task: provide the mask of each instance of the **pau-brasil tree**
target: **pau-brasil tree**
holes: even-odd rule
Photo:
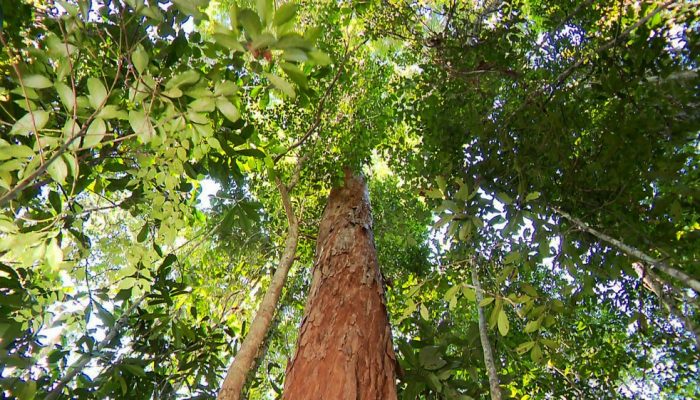
[[[41,398],[401,399],[698,398],[700,269],[700,79],[698,75],[700,20],[697,1],[521,0],[512,1],[150,0],[0,0],[0,389],[3,398]]]

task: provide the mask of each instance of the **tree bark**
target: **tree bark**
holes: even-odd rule
[[[484,356],[484,360],[488,374],[490,390],[490,395],[492,400],[501,400],[502,396],[501,397],[500,385],[488,335],[486,319],[482,308],[479,304],[483,299],[483,291],[479,282],[476,262],[474,262],[472,266],[472,282],[476,289],[476,294],[478,317],[479,334]]]
[[[311,287],[297,344],[297,352],[287,367],[283,399],[290,400],[352,399],[357,400],[396,399],[396,366],[382,282],[379,271],[372,229],[372,219],[368,194],[364,180],[346,171],[344,186],[332,190],[320,225]]]
[[[249,372],[258,353],[260,347],[264,340],[273,317],[289,270],[294,261],[299,235],[299,224],[293,210],[287,188],[277,177],[276,181],[289,224],[285,247],[277,269],[273,275],[270,285],[251,324],[249,331],[233,361],[228,371],[217,397],[218,400],[238,400]]]

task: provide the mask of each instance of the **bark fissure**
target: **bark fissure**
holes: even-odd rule
[[[396,399],[395,372],[395,358],[372,231],[371,209],[364,180],[346,173],[345,185],[332,191],[320,225],[310,291],[297,344],[297,352],[288,365],[283,399],[293,400],[336,399],[342,400],[371,399]]]

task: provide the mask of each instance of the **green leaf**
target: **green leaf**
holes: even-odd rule
[[[48,166],[46,170],[51,178],[56,182],[63,185],[68,174],[68,169],[66,164],[62,157],[58,157],[52,162]]]
[[[511,264],[521,260],[521,256],[520,252],[516,251],[512,251],[506,255],[503,260],[504,265],[505,264]]]
[[[63,253],[55,238],[49,242],[46,248],[45,258],[48,265],[51,269],[57,269],[63,261]]]
[[[311,60],[312,61],[317,65],[321,66],[325,66],[330,64],[332,60],[331,59],[327,54],[321,51],[317,50],[313,50],[308,53],[309,56]]]
[[[278,89],[293,100],[296,96],[296,94],[293,85],[284,79],[276,75],[269,73],[263,73],[264,76]]]
[[[233,51],[243,52],[246,50],[243,46],[234,36],[226,34],[220,33],[216,33],[212,35],[215,41],[215,42],[224,46]]]
[[[486,297],[480,302],[479,302],[478,306],[483,308],[483,307],[487,306],[493,302],[495,298],[491,297]]]
[[[36,110],[32,112],[25,114],[23,117],[16,121],[10,131],[10,135],[27,135],[35,130],[32,122],[32,115],[33,113],[34,123],[36,123],[36,129],[39,131],[45,126],[48,121],[49,117],[49,113],[43,110]]]
[[[253,49],[262,49],[268,47],[276,42],[276,38],[272,34],[268,33],[262,33],[252,40],[251,45]]]
[[[244,9],[239,12],[238,16],[238,20],[245,31],[251,38],[257,37],[261,33],[262,25],[259,16],[253,11],[249,9]]]
[[[218,98],[216,101],[216,106],[223,115],[232,122],[236,122],[240,117],[240,113],[236,106],[231,103],[231,102],[224,98]]]
[[[24,158],[31,157],[36,155],[33,150],[29,147],[25,145],[11,145],[9,146],[4,146],[0,147],[0,161],[12,158]]]
[[[278,8],[275,13],[273,22],[276,26],[280,26],[294,18],[297,12],[298,7],[295,3],[291,2],[287,2]]]
[[[503,192],[498,192],[496,195],[497,198],[503,203],[507,205],[511,204],[513,201],[511,197],[507,194]]]
[[[508,334],[509,328],[509,321],[507,317],[505,310],[501,310],[498,317],[498,327],[499,331],[502,336],[506,336]]]
[[[536,344],[532,347],[531,354],[531,358],[533,362],[538,363],[542,360],[543,353],[539,345],[540,344]]]
[[[216,102],[214,98],[208,97],[201,97],[189,103],[188,106],[192,111],[197,112],[213,112],[216,106]]]
[[[155,134],[154,129],[150,121],[150,118],[141,111],[133,110],[129,112],[128,119],[133,130],[144,143],[148,143],[152,139]]]
[[[53,83],[49,79],[44,76],[40,75],[28,75],[23,78],[23,82],[25,86],[30,88],[37,89],[42,89],[47,88],[53,86]]]
[[[90,77],[87,82],[88,92],[89,90],[88,99],[93,109],[97,109],[101,107],[105,101],[107,97],[107,90],[99,78]]]
[[[526,196],[525,201],[528,202],[538,199],[540,196],[541,195],[540,192],[531,192]]]
[[[223,96],[227,97],[236,94],[239,89],[237,85],[230,81],[222,81],[224,82],[217,83],[215,87],[214,94],[217,96]]]
[[[446,301],[450,301],[451,299],[455,297],[456,294],[459,290],[461,288],[460,285],[455,285],[446,291],[444,298]]]
[[[136,71],[140,74],[147,68],[149,61],[149,56],[142,45],[138,43],[137,49],[133,51],[131,56],[132,62]]]
[[[305,89],[308,88],[308,82],[306,76],[300,68],[290,63],[286,62],[281,62],[280,66],[287,76],[295,83],[300,87]]]
[[[82,147],[86,148],[90,148],[95,146],[100,143],[103,139],[106,133],[106,125],[104,121],[100,118],[95,118],[88,128],[85,135],[83,139]]]
[[[465,297],[466,298],[470,301],[476,301],[476,295],[475,290],[471,288],[466,286],[462,286],[462,292]]]
[[[427,321],[428,320],[430,319],[430,315],[429,312],[427,308],[424,304],[421,304],[420,309],[420,314],[423,319]]]
[[[418,356],[421,366],[426,369],[431,370],[436,370],[446,365],[447,363],[442,357],[439,347],[435,346],[426,346],[421,349]]]
[[[145,377],[146,375],[145,371],[144,371],[143,367],[140,366],[135,364],[123,364],[121,367],[133,375],[141,377]]]
[[[137,236],[137,242],[141,243],[145,241],[147,238],[149,231],[149,224],[147,223],[146,222],[139,232]]]
[[[529,321],[526,325],[523,331],[525,333],[531,333],[539,329],[540,325],[540,320],[535,320],[533,321]]]
[[[65,106],[66,110],[72,113],[76,105],[76,100],[73,92],[71,88],[70,88],[65,84],[61,82],[55,82],[54,86],[56,90],[63,105]]]
[[[273,0],[257,0],[256,3],[258,14],[266,26],[272,20],[273,8]]]
[[[518,354],[523,354],[527,352],[534,346],[535,342],[533,341],[528,341],[523,343],[522,343],[515,349]]]

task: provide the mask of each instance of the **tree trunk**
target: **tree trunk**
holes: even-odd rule
[[[297,344],[297,353],[288,364],[283,399],[289,400],[396,399],[396,364],[381,278],[378,267],[372,229],[372,219],[368,194],[364,180],[346,171],[344,186],[332,190],[320,224],[311,288]]]

